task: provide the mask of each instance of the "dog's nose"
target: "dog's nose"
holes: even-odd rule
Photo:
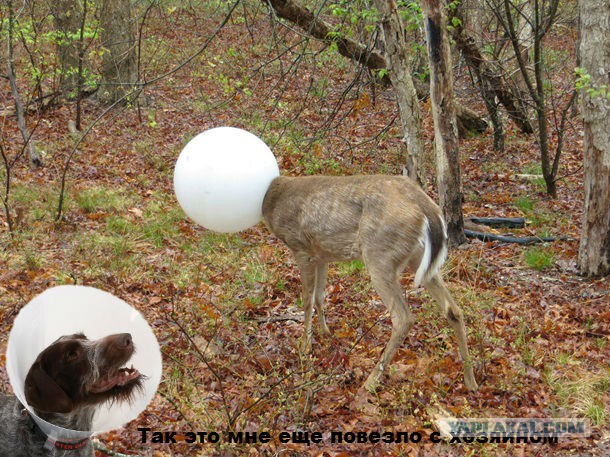
[[[122,348],[127,348],[133,345],[132,337],[130,333],[124,333],[117,335],[117,344]]]

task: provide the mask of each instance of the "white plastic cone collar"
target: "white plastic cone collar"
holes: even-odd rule
[[[51,288],[32,299],[19,313],[14,322],[9,338],[6,356],[6,366],[12,388],[20,402],[24,405],[44,433],[54,440],[73,442],[84,439],[94,434],[118,428],[137,417],[146,407],[153,397],[159,385],[162,369],[161,355],[156,337],[141,313],[122,300],[108,293],[92,287],[66,285]],[[60,337],[80,332],[92,340],[118,333],[130,333],[134,342],[136,351],[126,365],[132,365],[146,376],[143,393],[137,393],[132,402],[122,402],[99,406],[94,417],[92,431],[78,431],[66,429],[49,423],[38,417],[26,401],[24,391],[26,375],[39,353]]]

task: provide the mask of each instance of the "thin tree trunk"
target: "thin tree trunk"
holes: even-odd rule
[[[437,179],[439,191],[440,203],[447,225],[449,238],[452,245],[458,245],[465,242],[462,202],[463,197],[461,187],[458,140],[454,99],[452,66],[448,34],[441,0],[425,0],[421,3],[424,16],[424,22],[430,67],[431,93],[432,110],[435,128],[435,146],[437,169]]]
[[[31,133],[29,133],[26,123],[23,106],[17,85],[15,73],[13,45],[14,23],[13,6],[12,2],[9,2],[8,44],[7,75],[11,89],[14,103],[18,126],[24,141],[24,147],[28,152],[28,159],[31,167],[36,168],[42,165],[41,159],[35,147],[35,143]],[[7,175],[9,171],[7,168]]]
[[[548,130],[547,117],[548,118],[543,76],[543,56],[542,37],[534,40],[534,71],[537,95],[535,99],[536,105],[536,111],[538,122],[538,138],[541,155],[541,164],[542,172],[546,185],[548,194],[553,197],[557,196],[556,184],[555,180],[556,176],[552,172],[552,167],[549,152]],[[535,23],[537,30],[540,27],[538,10],[535,11]]]
[[[543,59],[543,45],[542,41],[555,19],[557,11],[559,0],[552,0],[548,6],[540,5],[539,0],[534,0],[534,21],[533,25],[534,29],[534,80],[533,82],[523,54],[511,8],[516,9],[516,5],[509,0],[504,0],[504,12],[506,20],[505,28],[508,33],[519,66],[520,72],[526,87],[534,103],[537,118],[538,140],[541,156],[542,173],[545,180],[548,195],[556,198],[556,177],[553,173],[553,169],[549,153],[547,120],[548,116],[544,90]]]
[[[425,152],[422,134],[422,126],[421,113],[416,92],[410,71],[409,46],[405,34],[406,28],[394,0],[375,0],[375,5],[379,13],[385,48],[385,59],[388,66],[388,71],[391,82],[397,96],[400,115],[404,131],[402,140],[406,148],[406,165],[407,175],[424,186],[424,175],[422,171],[422,164]]]
[[[610,274],[610,100],[608,90],[610,86],[610,42],[608,38],[610,23],[610,0],[579,0],[581,33],[580,52],[582,66],[591,77],[590,86],[581,93],[582,112],[584,123],[584,152],[585,196],[583,222],[579,253],[579,267],[582,273],[588,276],[600,276]]]

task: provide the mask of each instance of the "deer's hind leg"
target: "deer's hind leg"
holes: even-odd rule
[[[465,386],[472,391],[476,391],[478,388],[473,371],[472,361],[469,355],[467,340],[467,333],[463,317],[463,313],[459,306],[455,303],[450,294],[443,281],[439,275],[435,275],[423,285],[440,307],[442,313],[446,317],[456,336],[460,354],[464,368],[464,374]]]
[[[376,251],[364,259],[371,277],[372,284],[390,313],[392,324],[392,330],[390,338],[383,352],[379,361],[364,383],[364,388],[373,392],[379,384],[382,376],[391,362],[397,350],[404,341],[415,320],[407,305],[399,280],[398,267],[377,260],[385,258]]]

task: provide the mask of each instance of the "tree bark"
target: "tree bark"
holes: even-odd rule
[[[64,96],[70,98],[77,97],[78,87],[79,46],[77,38],[83,23],[83,6],[79,0],[57,0],[49,2],[55,28],[58,35],[57,42],[57,46],[60,69],[59,77],[60,87]]]
[[[424,0],[421,4],[424,15],[424,22],[430,68],[431,94],[432,110],[435,128],[435,147],[437,170],[437,179],[441,208],[447,224],[449,238],[452,245],[460,245],[466,241],[462,208],[462,196],[455,103],[454,99],[452,65],[448,33],[441,0]]]
[[[425,151],[422,130],[421,111],[419,105],[416,91],[410,71],[409,45],[405,34],[406,28],[394,0],[375,0],[375,5],[379,13],[385,52],[385,59],[390,79],[396,93],[400,115],[404,131],[402,140],[406,148],[406,168],[408,176],[423,185],[425,181],[422,166]]]
[[[133,28],[131,5],[130,0],[103,0],[101,4],[100,17],[100,23],[102,44],[106,50],[102,57],[101,80],[96,97],[101,103],[110,104],[118,101],[132,91],[138,79],[137,71],[136,44]]]
[[[600,276],[610,274],[610,97],[608,92],[610,85],[610,42],[607,37],[610,32],[610,0],[579,0],[581,36],[580,47],[581,64],[590,77],[590,87],[586,87],[581,94],[581,104],[584,123],[584,153],[585,195],[583,221],[579,253],[579,267],[582,273],[588,276]]]

